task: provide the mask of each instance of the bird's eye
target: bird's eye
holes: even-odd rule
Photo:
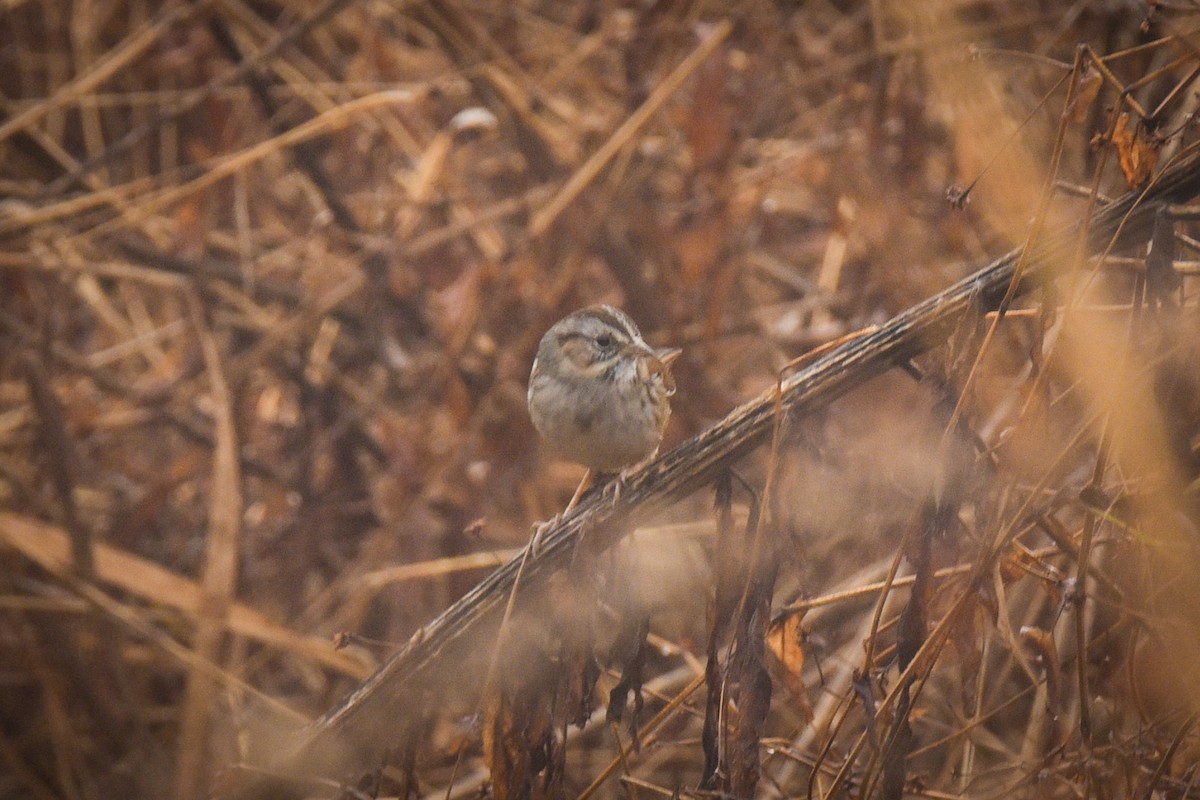
[[[612,336],[608,334],[600,334],[595,339],[596,344],[602,349],[606,349],[612,346],[613,340]]]

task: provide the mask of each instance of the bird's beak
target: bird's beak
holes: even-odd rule
[[[670,366],[682,355],[682,350],[678,348],[663,348],[652,352],[658,366],[655,372],[661,376],[663,386],[668,396],[674,395],[676,387],[675,380]]]
[[[664,368],[670,368],[673,363],[681,356],[683,351],[678,348],[665,348],[654,351],[654,355],[660,362]]]

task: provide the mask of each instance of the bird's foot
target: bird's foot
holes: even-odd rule
[[[535,523],[534,528],[534,532],[528,545],[530,555],[536,558],[540,553],[546,535],[554,528],[560,524],[563,518],[564,514],[560,512],[550,519],[539,523]]]
[[[641,460],[622,469],[610,479],[603,489],[604,494],[612,493],[612,503],[617,505],[623,492],[633,475],[648,465],[657,457],[658,451],[657,446],[651,453]]]

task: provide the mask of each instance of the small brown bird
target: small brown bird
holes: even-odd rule
[[[528,406],[534,426],[556,453],[589,469],[564,514],[574,506],[595,473],[621,473],[655,455],[670,415],[669,397],[676,391],[670,367],[683,351],[673,348],[653,349],[643,339],[638,328],[626,314],[610,305],[594,305],[570,314],[551,327],[541,339],[529,381]]]

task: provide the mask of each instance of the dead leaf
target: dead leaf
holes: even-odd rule
[[[1112,137],[1112,143],[1117,149],[1120,165],[1127,182],[1132,189],[1142,185],[1148,180],[1156,166],[1159,146],[1148,137],[1143,126],[1137,125],[1134,130],[1130,130],[1128,112],[1123,112],[1120,116]]]
[[[536,775],[546,766],[554,735],[553,727],[545,696],[538,697],[536,688],[525,686],[513,689],[513,697],[503,689],[489,699],[484,730],[484,750],[486,763],[491,773],[494,797],[498,800],[514,800],[533,797]]]
[[[806,658],[804,648],[806,633],[802,625],[803,614],[791,614],[771,624],[765,641],[773,657],[771,664],[777,676],[797,700],[806,716],[811,719],[813,711],[802,678]]]

